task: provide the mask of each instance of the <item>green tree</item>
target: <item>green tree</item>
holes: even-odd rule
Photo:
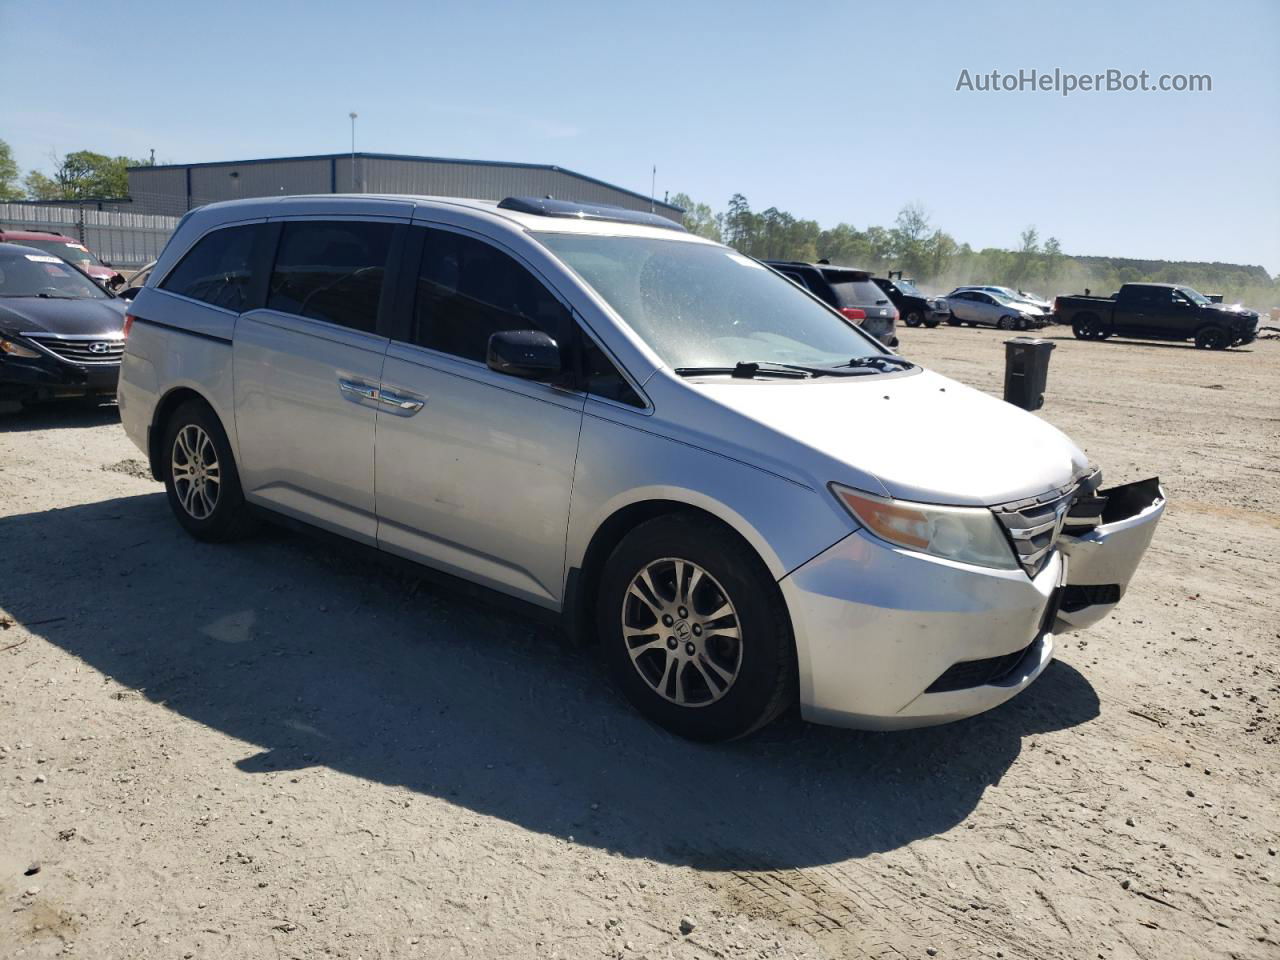
[[[52,178],[38,171],[31,171],[24,180],[28,194],[37,199],[48,200],[65,199],[65,200],[127,197],[129,188],[126,167],[140,163],[125,156],[112,157],[87,150],[79,150],[67,154],[61,158],[54,157],[56,168]]]
[[[683,221],[687,230],[696,235],[719,242],[722,238],[721,223],[722,217],[714,213],[708,204],[695,202],[691,197],[683,193],[676,193],[669,201],[685,210]]]
[[[919,276],[928,264],[928,239],[932,232],[927,212],[919,203],[912,203],[902,208],[897,215],[895,227],[892,232],[892,252],[904,272],[912,276]]]
[[[13,157],[11,149],[7,142],[0,140],[0,200],[7,200],[22,199],[23,191],[19,184],[19,170],[16,162]]]

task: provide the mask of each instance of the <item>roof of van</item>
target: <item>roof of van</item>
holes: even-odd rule
[[[469,210],[485,216],[506,220],[531,233],[565,233],[612,236],[635,236],[667,239],[678,242],[715,243],[688,232],[673,222],[671,227],[586,217],[550,216],[501,207],[500,201],[419,195],[377,194],[327,194],[247,198],[209,204],[191,211],[192,215],[245,207],[247,216],[272,216],[268,208],[280,205],[309,207],[318,211],[328,207],[345,206],[357,202],[375,205],[381,203],[411,204],[418,208],[444,208]],[[600,205],[584,204],[587,208]]]

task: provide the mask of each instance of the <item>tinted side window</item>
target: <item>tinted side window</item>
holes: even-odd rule
[[[591,340],[583,334],[582,338],[583,348],[583,371],[586,382],[586,392],[597,396],[638,407],[644,407],[643,401],[617,369],[607,355]]]
[[[247,309],[253,244],[260,225],[254,224],[219,229],[207,234],[188,252],[159,287],[165,290],[237,312]]]
[[[283,226],[269,289],[268,308],[368,332],[374,332],[394,225],[389,223],[354,221],[287,221]]]
[[[541,329],[563,344],[569,325],[569,313],[538,279],[510,256],[483,241],[446,231],[427,229],[418,278],[412,338],[416,344],[472,360],[484,362],[490,335],[500,330]]]

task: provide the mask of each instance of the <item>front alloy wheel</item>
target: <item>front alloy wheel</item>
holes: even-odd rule
[[[646,565],[636,573],[622,602],[622,631],[632,665],[652,691],[669,702],[685,707],[701,707],[717,702],[731,690],[741,668],[743,652],[737,610],[722,586],[699,565],[682,559],[663,558]]]
[[[681,511],[646,520],[622,538],[603,565],[595,595],[596,628],[602,655],[618,687],[642,714],[671,732],[694,740],[717,741],[743,736],[769,722],[794,701],[796,686],[796,649],[789,618],[777,582],[754,550],[729,526],[698,513]]]

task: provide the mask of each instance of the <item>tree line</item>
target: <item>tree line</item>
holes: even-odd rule
[[[1013,248],[973,248],[933,224],[927,210],[915,203],[903,206],[891,227],[870,225],[862,230],[846,222],[827,228],[774,207],[755,212],[743,194],[733,194],[725,210],[718,212],[680,192],[668,199],[685,210],[684,224],[691,232],[727,244],[745,254],[762,259],[819,260],[869,270],[879,275],[898,270],[932,292],[945,293],[957,285],[975,283],[1006,286],[1050,297],[1089,289],[1096,294],[1110,294],[1127,282],[1165,282],[1186,284],[1206,293],[1223,294],[1229,303],[1239,301],[1267,310],[1280,299],[1280,277],[1272,278],[1262,266],[1067,255],[1056,237],[1043,238],[1035,226],[1026,227]]]
[[[54,173],[50,176],[38,170],[31,170],[23,178],[6,141],[0,140],[0,201],[28,199],[49,201],[95,199],[114,199],[127,197],[129,192],[127,167],[141,165],[148,162],[123,156],[113,157],[87,150],[79,150],[53,157]]]

